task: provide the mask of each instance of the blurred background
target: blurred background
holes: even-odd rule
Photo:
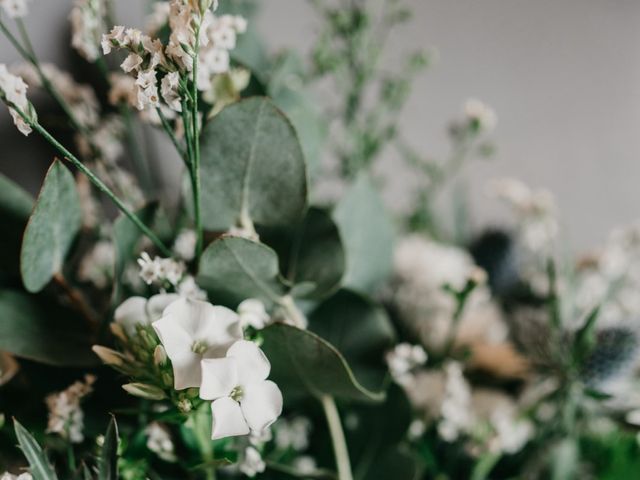
[[[516,177],[534,187],[546,187],[557,196],[566,249],[584,250],[599,244],[613,227],[635,221],[640,215],[640,160],[640,49],[640,4],[633,0],[566,0],[559,2],[552,0],[407,0],[414,13],[413,21],[391,34],[385,62],[393,69],[394,55],[418,48],[430,48],[436,61],[418,78],[399,125],[409,143],[427,156],[445,156],[447,149],[446,127],[449,120],[460,115],[464,101],[473,96],[494,107],[499,117],[494,136],[497,151],[491,159],[472,162],[459,181],[468,189],[474,227],[505,221],[506,213],[486,192],[487,180],[498,177]],[[258,0],[261,9],[255,20],[270,52],[291,46],[304,53],[310,49],[318,29],[310,6],[303,0]],[[33,0],[26,22],[40,59],[68,68],[80,63],[68,46],[68,14],[72,0]],[[14,128],[5,109],[0,112],[1,171],[35,193],[50,161],[43,142],[34,135],[27,142]],[[391,208],[402,209],[408,201],[406,193],[412,177],[398,168],[395,156],[389,152],[378,167],[389,174],[386,195]],[[140,0],[115,0],[118,20],[128,26],[141,26],[147,3]],[[0,61],[10,64],[19,58],[4,37],[0,42]],[[151,152],[162,159],[170,150],[152,138]],[[164,176],[176,175],[178,162],[167,161]]]

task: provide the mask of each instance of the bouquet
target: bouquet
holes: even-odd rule
[[[222,479],[226,478],[374,480],[383,479],[632,478],[640,466],[639,342],[640,229],[628,226],[615,232],[601,249],[573,259],[559,253],[559,216],[552,194],[510,178],[493,181],[489,190],[513,209],[513,223],[471,231],[466,220],[470,207],[451,185],[463,182],[460,172],[469,161],[492,156],[496,113],[480,100],[470,99],[449,126],[450,155],[435,159],[413,149],[397,122],[414,80],[434,57],[427,49],[407,53],[391,73],[384,66],[386,35],[410,20],[410,9],[402,0],[311,1],[320,28],[309,56],[290,49],[271,56],[253,26],[258,4],[248,0],[176,0],[151,2],[145,28],[125,26],[116,17],[112,0],[74,0],[70,13],[71,45],[88,81],[40,60],[25,23],[39,8],[28,0],[1,0],[0,30],[23,61],[0,67],[0,97],[21,135],[46,141],[49,167],[36,197],[0,174],[0,215],[3,227],[0,254],[0,466],[1,480]],[[408,209],[391,213],[384,200],[385,176],[375,167],[390,154],[415,178]],[[436,208],[443,200],[456,206],[454,215]],[[171,154],[154,158],[154,142]]]

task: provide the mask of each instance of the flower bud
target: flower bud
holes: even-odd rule
[[[163,346],[159,345],[155,348],[153,356],[154,362],[155,365],[161,367],[165,365],[167,361],[167,357],[166,352]]]
[[[159,388],[148,384],[140,383],[130,383],[122,386],[123,389],[132,395],[142,398],[150,400],[161,400],[166,398],[165,392]]]
[[[109,326],[111,333],[117,338],[123,342],[127,342],[128,340],[123,328],[119,323],[114,322],[109,325]]]
[[[104,364],[112,366],[119,367],[124,365],[124,356],[118,352],[109,348],[97,345],[94,345],[92,348],[93,352],[101,359]]]
[[[190,400],[183,398],[178,402],[177,406],[179,410],[183,413],[187,413],[191,411],[193,407],[193,406]]]

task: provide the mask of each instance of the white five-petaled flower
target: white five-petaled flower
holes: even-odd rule
[[[146,326],[161,318],[164,310],[167,306],[181,298],[179,294],[157,294],[148,299],[138,296],[131,297],[124,301],[114,312],[114,318],[117,323],[121,325],[128,335],[134,335],[136,332],[136,325]]]
[[[258,330],[262,329],[269,323],[270,317],[266,310],[264,304],[260,299],[247,299],[240,303],[237,309],[241,325],[244,328],[250,326]]]
[[[218,439],[231,436],[246,435],[252,432],[259,432],[270,426],[282,412],[283,399],[280,390],[274,382],[267,380],[270,372],[270,363],[259,347],[253,342],[241,340],[232,345],[224,358],[211,358],[202,360],[202,383],[200,387],[200,397],[206,400],[213,400],[212,407],[213,420],[212,439]]]
[[[242,332],[236,313],[222,306],[215,306],[207,302],[181,298],[168,306],[164,311],[163,316],[152,324],[160,339],[173,366],[174,378],[174,389],[179,390],[195,387],[200,387],[202,378],[201,360],[219,358],[224,356],[231,345],[242,338]]]

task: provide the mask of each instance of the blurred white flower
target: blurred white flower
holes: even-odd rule
[[[130,297],[117,307],[114,313],[114,318],[115,322],[122,326],[125,331],[129,336],[133,336],[136,332],[138,324],[143,327],[150,325],[155,321],[161,318],[164,310],[167,306],[181,298],[178,294],[169,294],[163,293],[152,296],[148,299],[143,297],[137,296]]]
[[[285,450],[290,448],[298,452],[306,450],[309,445],[309,438],[312,428],[312,422],[307,418],[300,415],[289,420],[285,419],[279,420],[274,427],[275,431],[275,443],[278,449]]]
[[[20,18],[25,16],[28,14],[28,10],[27,6],[28,0],[0,0],[0,4],[10,18]]]
[[[253,477],[259,473],[261,473],[266,469],[266,465],[259,451],[255,447],[249,446],[244,449],[238,464],[238,469],[245,475],[249,477]]]
[[[207,293],[197,285],[194,277],[190,275],[186,275],[180,282],[177,287],[177,293],[182,297],[194,300],[207,300]]]
[[[147,437],[146,445],[148,449],[156,454],[160,458],[168,462],[173,462],[177,461],[177,457],[175,453],[175,447],[167,428],[157,422],[153,422],[149,424],[145,430]]]
[[[8,472],[6,472],[1,475],[0,476],[0,480],[33,480],[33,478],[31,474],[26,472],[18,475],[15,475]]]
[[[267,380],[270,372],[270,363],[257,345],[251,341],[239,340],[229,348],[224,358],[207,358],[202,360],[202,383],[200,387],[200,397],[206,400],[213,400],[212,407],[213,421],[212,440],[230,436],[247,435],[252,431],[259,432],[269,427],[281,414],[283,401],[281,392],[274,382]]]
[[[73,443],[81,443],[84,439],[83,431],[84,425],[84,415],[80,405],[81,399],[93,391],[92,386],[96,378],[92,375],[86,375],[83,381],[78,381],[74,383],[65,390],[60,392],[48,395],[45,400],[49,413],[47,432],[57,434]]]
[[[101,289],[107,287],[112,279],[115,259],[115,251],[112,241],[102,240],[95,244],[91,250],[84,256],[80,263],[78,271],[78,279],[84,282],[88,282],[93,283],[96,287]]]
[[[263,329],[270,321],[270,317],[266,310],[263,302],[258,299],[246,299],[238,305],[237,310],[240,320],[241,325],[244,329],[250,326],[257,330]]]
[[[24,114],[28,116],[32,115],[31,106],[27,98],[26,94],[28,86],[21,77],[14,75],[9,72],[4,64],[0,64],[0,92],[6,100],[14,105],[21,110]],[[28,136],[32,130],[21,115],[13,108],[9,106],[9,111],[17,128],[23,135]]]
[[[410,424],[408,430],[407,435],[410,440],[416,440],[422,437],[426,431],[426,426],[425,422],[421,419],[414,419]]]
[[[76,0],[70,14],[69,18],[71,25],[72,36],[71,43],[72,47],[75,48],[82,57],[91,62],[97,60],[100,55],[100,43],[104,25],[103,19],[105,12],[105,6],[102,0]]]
[[[297,457],[293,460],[292,465],[298,473],[303,474],[311,474],[315,472],[317,468],[317,464],[316,460],[312,457],[308,455],[302,455]]]
[[[426,363],[427,359],[427,354],[422,346],[418,345],[412,345],[408,343],[402,343],[395,346],[393,350],[389,351],[385,356],[386,361],[393,379],[399,384],[405,384],[410,381],[412,377],[411,373],[413,369]]]
[[[534,427],[532,422],[526,419],[517,417],[517,412],[511,411],[507,409],[495,409],[490,419],[490,423],[494,430],[495,436],[490,442],[490,447],[493,451],[502,452],[509,454],[514,454],[520,451],[532,437],[534,433]]]
[[[171,258],[162,258],[157,256],[152,259],[147,252],[143,252],[137,261],[140,268],[140,276],[148,285],[155,284],[161,286],[167,282],[174,286],[178,285],[184,276],[186,268],[184,264]]]
[[[215,306],[207,302],[192,300],[181,298],[166,307],[161,318],[152,324],[160,339],[173,366],[175,390],[201,387],[202,377],[201,359],[217,359],[224,356],[231,345],[242,338],[242,332],[236,313],[222,306]]]
[[[494,130],[497,124],[497,116],[495,112],[491,107],[476,99],[468,99],[464,106],[464,113],[469,121],[476,122],[480,129],[480,130],[488,132]]]
[[[459,362],[451,361],[445,365],[446,380],[444,396],[441,407],[440,412],[441,417],[437,427],[440,437],[447,442],[452,442],[456,440],[463,434],[467,432],[473,423],[473,415],[471,409],[471,389],[463,374],[462,368]]]
[[[197,236],[195,230],[189,229],[183,229],[177,236],[173,246],[173,250],[178,257],[188,262],[192,260],[195,256],[195,252],[197,240]]]

